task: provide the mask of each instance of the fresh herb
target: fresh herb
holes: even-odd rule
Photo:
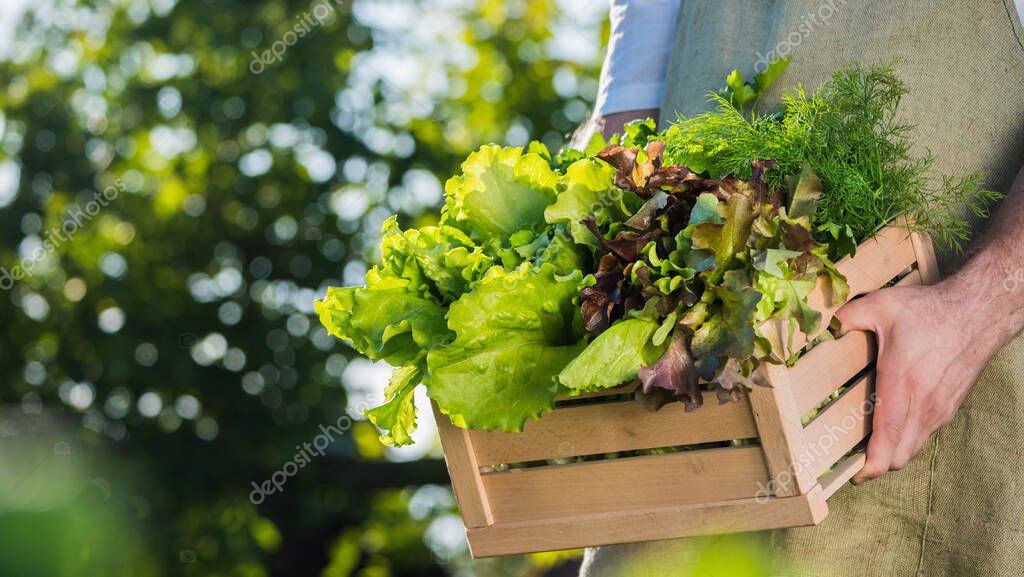
[[[914,229],[929,232],[941,245],[960,250],[970,231],[962,213],[963,207],[982,217],[999,194],[983,189],[980,174],[974,173],[961,177],[946,176],[934,187],[929,180],[933,156],[913,157],[909,132],[914,128],[898,121],[898,107],[907,89],[889,66],[842,68],[812,96],[799,88],[785,96],[781,113],[744,115],[730,99],[720,94],[709,97],[714,110],[691,118],[681,118],[664,133],[667,163],[680,163],[715,178],[728,174],[748,179],[752,160],[767,158],[777,161],[775,172],[767,178],[769,185],[779,185],[786,176],[795,174],[807,163],[820,177],[825,188],[815,216],[815,236],[821,241],[834,243],[833,257],[849,253],[856,244],[870,237],[900,215],[909,215]]]

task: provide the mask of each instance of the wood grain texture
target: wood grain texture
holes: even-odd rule
[[[435,403],[431,402],[447,466],[460,511],[467,528],[491,525],[494,521],[482,482],[480,470],[468,431],[453,425],[449,417],[441,412]]]
[[[861,295],[880,288],[916,262],[917,258],[914,248],[914,236],[910,233],[905,220],[901,218],[892,225],[882,230],[876,237],[858,245],[856,255],[842,258],[836,266],[847,278],[850,289],[850,297]]]
[[[864,331],[852,331],[835,340],[822,342],[805,354],[789,371],[789,378],[795,401],[797,413],[802,416],[806,414],[841,386],[846,383],[874,361],[876,354],[875,334]]]
[[[744,398],[739,402],[719,404],[714,392],[704,392],[704,406],[698,410],[687,413],[681,403],[672,403],[655,412],[650,412],[634,400],[561,407],[547,414],[541,420],[528,422],[521,433],[473,431],[469,433],[479,465],[505,464],[634,450],[667,447],[757,437],[749,402]]]
[[[513,470],[482,474],[482,480],[496,523],[572,517],[587,514],[608,513],[624,509],[639,509],[754,497],[769,481],[761,448],[755,445],[679,452],[675,453]]]
[[[799,415],[795,406],[787,369],[780,365],[764,364],[763,368],[771,387],[755,386],[750,392],[750,401],[762,446],[772,479],[772,487],[776,496],[786,497],[808,493],[815,484],[815,479],[796,466],[798,456],[803,450],[804,437]]]
[[[937,283],[940,279],[940,272],[937,262],[932,239],[925,233],[914,233],[912,236],[912,242],[915,252],[919,270],[922,276],[923,284],[930,285]]]
[[[820,403],[829,395],[856,375],[875,359],[877,352],[875,338],[873,333],[862,331],[850,331],[836,340],[822,342],[803,355],[789,371],[789,375],[793,390],[797,411],[800,415],[804,415]],[[912,269],[897,282],[895,286],[912,286],[924,284],[923,276],[915,263]]]
[[[874,372],[871,371],[859,379],[839,397],[825,408],[819,415],[804,428],[805,453],[800,456],[803,467],[816,479],[832,466],[869,434],[871,429],[874,386]]]
[[[787,498],[749,499],[635,509],[624,507],[618,511],[512,523],[499,523],[493,526],[467,530],[472,554],[475,558],[615,544],[810,525],[820,523],[827,514],[827,507],[820,488],[816,487],[810,494]]]

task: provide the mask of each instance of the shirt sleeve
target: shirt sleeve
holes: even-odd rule
[[[632,110],[658,108],[661,103],[669,57],[672,49],[680,0],[611,0],[610,18],[611,30],[606,56],[602,68],[595,108],[596,114],[603,116],[611,113]]]

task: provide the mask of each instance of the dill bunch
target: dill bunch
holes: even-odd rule
[[[844,230],[856,244],[874,235],[896,217],[908,214],[915,228],[930,233],[940,245],[960,251],[969,233],[963,210],[986,217],[990,203],[1001,197],[998,193],[982,189],[981,174],[974,173],[958,177],[946,175],[934,182],[930,178],[934,156],[914,157],[911,153],[910,126],[897,121],[899,103],[908,90],[890,66],[848,67],[836,71],[831,80],[810,96],[800,87],[783,97],[783,110],[775,114],[743,113],[721,95],[711,95],[712,111],[689,118],[681,118],[661,135],[666,142],[665,162],[680,163],[717,179],[728,175],[749,179],[752,160],[773,159],[777,167],[766,175],[770,185],[783,186],[786,177],[798,174],[806,163],[820,176],[824,189],[815,214],[816,234],[823,241],[833,240],[837,230]]]

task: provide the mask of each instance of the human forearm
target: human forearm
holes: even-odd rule
[[[949,301],[951,313],[958,315],[958,319],[992,355],[1010,339],[1024,329],[1024,170],[1022,170],[991,221],[988,229],[982,237],[973,256],[959,271],[941,284]]]

